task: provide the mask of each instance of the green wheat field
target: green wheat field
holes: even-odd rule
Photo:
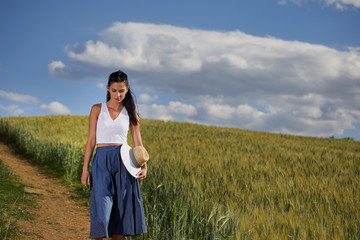
[[[194,124],[141,119],[141,129],[144,146],[148,149],[150,156],[148,176],[141,184],[148,229],[148,233],[131,239],[300,239],[360,239],[360,142],[349,139],[319,138],[266,133],[237,129],[206,126]],[[20,117],[0,118],[0,137],[5,139],[38,164],[53,169],[57,176],[64,179],[70,184],[81,189],[80,178],[88,128],[88,116],[43,116],[41,117]],[[128,143],[132,145],[131,135]]]

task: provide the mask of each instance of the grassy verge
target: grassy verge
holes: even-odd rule
[[[17,219],[28,220],[30,219],[30,215],[26,210],[28,206],[33,206],[35,202],[33,197],[25,194],[24,185],[19,180],[3,163],[0,158],[0,239],[4,240],[7,239],[17,239],[17,237],[21,231],[16,224]]]

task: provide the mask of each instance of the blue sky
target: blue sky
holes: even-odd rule
[[[93,104],[105,101],[107,77],[111,72],[121,69],[128,74],[131,87],[136,95],[140,117],[147,118],[189,122],[279,133],[329,137],[350,137],[360,140],[360,13],[360,0],[273,0],[217,1],[151,1],[79,0],[75,1],[15,0],[0,1],[0,116],[25,116],[57,114],[88,115]]]

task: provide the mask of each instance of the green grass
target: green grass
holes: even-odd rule
[[[148,177],[141,184],[148,229],[148,233],[132,239],[360,239],[360,142],[349,139],[319,138],[266,133],[185,123],[169,122],[141,119],[141,127],[143,142],[150,154]],[[46,166],[75,187],[79,193],[88,196],[88,192],[83,190],[79,182],[87,134],[88,116],[45,116],[43,117],[20,117],[0,119],[0,135],[41,166]]]
[[[2,160],[0,160],[0,239],[4,240],[7,239],[16,239],[19,234],[20,230],[16,224],[17,219],[29,220],[30,216],[26,209],[30,206],[34,206],[34,199],[30,196],[26,195],[24,191],[24,186],[14,174],[3,164]]]

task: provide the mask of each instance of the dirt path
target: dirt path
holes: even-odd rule
[[[0,157],[6,165],[10,167],[16,175],[18,175],[23,183],[32,187],[26,187],[26,192],[32,192],[41,195],[38,201],[38,206],[29,210],[35,219],[30,221],[19,221],[17,222],[21,230],[25,232],[19,239],[49,239],[53,240],[58,239],[70,239],[74,240],[81,239],[88,239],[88,235],[90,230],[90,221],[89,208],[80,206],[69,198],[70,191],[60,183],[56,178],[40,173],[38,169],[29,163],[21,156],[16,153],[4,143],[0,142]]]

